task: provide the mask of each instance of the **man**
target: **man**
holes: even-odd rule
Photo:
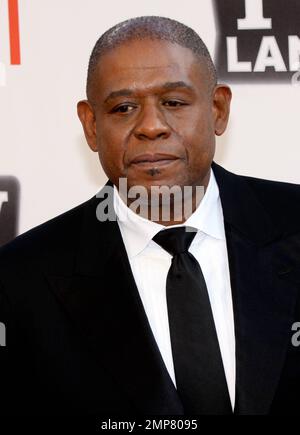
[[[78,113],[90,148],[98,153],[103,168],[109,179],[106,188],[113,190],[114,219],[107,210],[110,204],[103,192],[76,208],[20,236],[0,250],[0,320],[6,326],[7,346],[2,349],[3,409],[9,414],[162,415],[244,414],[292,414],[297,412],[300,383],[300,350],[294,336],[300,316],[299,296],[300,278],[300,186],[234,175],[214,163],[215,135],[223,134],[228,120],[231,91],[226,85],[217,84],[215,70],[207,49],[197,34],[183,24],[162,17],[141,17],[126,21],[109,30],[97,41],[90,59],[87,84],[87,100],[78,103]],[[186,196],[173,196],[169,202],[161,199],[155,202],[151,196],[152,187],[179,187],[179,193],[190,187]],[[190,241],[175,254],[170,245],[176,238],[175,233]],[[141,189],[139,207],[135,210],[132,189]],[[188,205],[186,214],[175,209],[178,204]],[[197,193],[202,185],[205,193],[202,199]],[[127,184],[122,193],[121,182],[125,178]],[[162,216],[169,206],[169,217]],[[152,219],[153,208],[156,213],[157,219]]]

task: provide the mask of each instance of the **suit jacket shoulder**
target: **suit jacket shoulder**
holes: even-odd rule
[[[76,246],[78,242],[86,208],[94,201],[94,197],[89,200],[31,229],[20,235],[10,242],[0,248],[0,266],[3,270],[12,267],[16,270],[16,266],[20,267],[24,267],[29,263],[33,264],[36,262],[40,263],[44,260],[50,257],[58,264],[63,253],[65,263],[67,252],[72,253],[76,250]]]
[[[219,186],[221,199],[225,217],[229,221],[240,228],[250,230],[258,235],[259,231],[265,232],[269,232],[271,226],[275,229],[283,236],[300,232],[300,185],[284,182],[267,180],[248,176],[233,174],[215,163],[212,166]]]
[[[291,183],[261,179],[250,177],[243,177],[255,194],[272,219],[284,228],[290,232],[293,231],[300,231],[300,185]]]

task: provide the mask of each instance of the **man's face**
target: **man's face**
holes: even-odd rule
[[[118,187],[120,177],[127,177],[128,188],[136,185],[144,186],[148,189],[152,186],[184,186],[207,185],[211,164],[215,149],[215,134],[222,134],[225,129],[229,112],[230,90],[225,86],[219,86],[212,90],[206,65],[197,58],[190,49],[164,41],[146,39],[138,41],[130,41],[110,51],[101,58],[97,69],[92,92],[93,104],[83,101],[78,104],[78,113],[84,127],[87,140],[91,148],[98,153],[103,169],[110,180]]]

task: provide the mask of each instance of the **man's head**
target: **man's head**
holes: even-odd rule
[[[221,135],[225,130],[228,118],[231,95],[230,89],[224,85],[217,85],[215,69],[205,44],[193,30],[176,21],[160,17],[139,17],[121,23],[109,30],[97,41],[90,58],[87,83],[87,99],[78,103],[78,113],[91,149],[98,152],[101,163],[106,174],[117,187],[120,178],[127,177],[128,188],[137,185],[145,186],[148,190],[151,186],[188,186],[207,185],[212,160],[215,148],[215,135]]]

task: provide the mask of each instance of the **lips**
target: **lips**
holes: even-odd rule
[[[131,164],[146,165],[162,165],[166,164],[171,163],[176,160],[178,160],[177,156],[166,154],[156,153],[154,154],[144,154],[136,156],[131,162]]]

